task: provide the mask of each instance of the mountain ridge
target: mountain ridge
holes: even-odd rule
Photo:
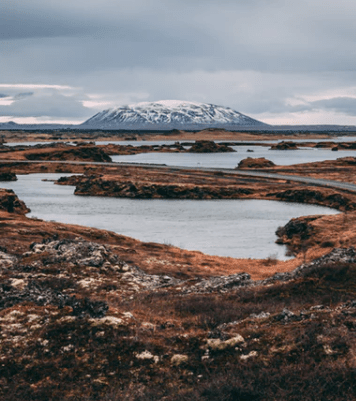
[[[230,108],[207,103],[173,100],[165,100],[153,102],[143,102],[104,110],[96,114],[81,125],[83,128],[88,127],[108,129],[164,129],[225,128],[230,128],[234,126],[268,126],[267,124],[251,118]]]

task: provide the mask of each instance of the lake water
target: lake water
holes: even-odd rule
[[[328,160],[333,160],[344,157],[356,157],[356,151],[341,151],[335,152],[328,149],[322,149],[306,148],[298,150],[271,150],[267,147],[259,146],[237,146],[232,148],[238,152],[220,153],[143,153],[135,155],[115,156],[110,156],[114,162],[126,162],[173,165],[174,166],[201,167],[235,168],[242,159],[249,157],[256,158],[263,157],[274,162],[277,165],[288,165]],[[253,150],[253,153],[247,152],[247,149]]]
[[[189,250],[199,250],[207,254],[245,258],[264,258],[272,255],[285,260],[285,247],[275,244],[276,237],[275,232],[278,227],[285,224],[293,217],[318,214],[334,214],[339,213],[333,209],[318,206],[259,200],[139,200],[99,197],[82,197],[73,195],[74,187],[55,185],[51,182],[45,182],[41,179],[57,179],[66,174],[33,174],[29,175],[19,175],[17,182],[0,182],[0,187],[12,189],[31,210],[30,217],[34,216],[42,219],[106,229],[141,240],[170,244]]]
[[[235,168],[240,161],[248,157],[258,158],[263,157],[273,162],[277,165],[288,165],[329,160],[333,160],[344,157],[356,157],[356,150],[341,151],[335,152],[328,149],[304,148],[296,150],[288,150],[284,151],[278,150],[269,150],[269,147],[263,146],[234,146],[233,149],[237,151],[233,153],[210,153],[206,154],[188,153],[144,153],[136,155],[120,156],[111,156],[114,162],[129,162],[138,163],[161,164],[192,167],[208,167]],[[136,146],[151,145],[174,144],[175,141],[104,141],[95,143],[100,144],[106,144],[110,143]],[[335,141],[348,140],[356,141],[356,137],[342,137],[334,139]],[[33,145],[45,142],[25,142],[20,145]],[[9,146],[14,146],[16,143],[10,143]],[[268,141],[272,143],[281,141]],[[183,141],[192,143],[195,141]],[[247,152],[248,149],[254,152]]]
[[[162,141],[94,141],[98,145],[103,145],[111,143],[115,144],[126,145],[138,146],[149,145],[161,145],[165,144],[169,145],[174,144],[177,140],[166,140]],[[356,136],[341,136],[339,137],[332,137],[325,139],[292,139],[289,141],[297,142],[322,142],[326,141],[343,142],[352,142],[356,141]],[[27,142],[18,142],[6,143],[6,146],[15,146],[20,145],[33,146],[39,144],[46,144],[51,143],[56,141],[29,141]],[[253,142],[266,143],[278,143],[283,140],[257,140],[242,141],[226,140],[215,140],[216,143],[223,142],[234,142],[249,143]],[[194,140],[180,140],[177,142],[187,142],[194,143]],[[71,141],[66,141],[66,143],[73,144],[75,143]],[[88,143],[88,140],[83,141]],[[286,138],[285,141],[288,141]]]

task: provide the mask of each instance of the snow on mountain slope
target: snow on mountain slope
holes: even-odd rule
[[[166,101],[148,102],[144,102],[106,110],[98,113],[82,124],[83,128],[120,129],[173,129],[230,128],[234,126],[256,126],[265,124],[242,114],[230,108],[211,104],[172,100],[164,100]]]

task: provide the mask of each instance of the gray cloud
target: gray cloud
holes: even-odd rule
[[[35,95],[34,94],[34,92],[26,92],[22,93],[19,93],[14,96],[14,99],[21,99]]]
[[[344,97],[334,97],[336,98],[327,99],[311,102],[310,109],[319,109],[332,110],[338,113],[342,113],[351,116],[356,116],[356,98]]]
[[[79,24],[77,20],[69,15],[66,16],[60,13],[54,12],[48,8],[45,2],[39,7],[23,2],[8,0],[3,0],[0,4],[1,25],[0,36],[1,40],[25,39],[47,37],[66,36],[71,36],[90,31],[90,27],[86,24],[85,25]]]
[[[257,116],[264,113],[307,112],[322,110],[352,116],[352,97],[342,94],[346,87],[354,87],[356,50],[354,43],[356,35],[356,3],[351,0],[320,0],[292,2],[284,0],[223,0],[219,2],[208,0],[100,0],[63,0],[59,2],[40,0],[3,0],[0,4],[0,74],[5,84],[14,82],[58,84],[82,87],[83,93],[100,95],[102,100],[118,105],[138,99],[151,100],[166,98],[177,98],[223,104]],[[20,103],[22,95],[11,92],[11,96],[17,96],[13,106],[1,106],[1,114],[11,109],[14,116],[39,115],[85,118],[91,110],[82,106],[83,96],[71,97],[56,94],[45,98],[36,91]],[[289,102],[309,95],[316,95],[316,102]],[[327,89],[335,91],[333,102],[321,93]]]
[[[86,118],[92,114],[91,110],[83,106],[82,102],[83,97],[78,95],[70,96],[65,96],[57,91],[52,91],[51,93],[45,92],[41,92],[33,96],[27,96],[17,97],[15,101],[10,105],[6,106],[0,106],[0,116],[34,117],[46,117],[50,116],[56,118],[66,117],[71,118]]]
[[[73,7],[72,2],[66,1],[62,5],[40,1],[29,4],[25,1],[7,0],[7,13],[0,18],[4,28],[0,31],[22,40],[22,46],[17,44],[17,50],[25,55],[30,62],[38,67],[39,61],[45,70],[51,70],[62,56],[65,68],[86,69],[89,62],[92,69],[109,68],[128,68],[139,67],[185,71],[200,68],[211,70],[228,69],[250,69],[260,71],[280,71],[353,70],[356,51],[352,38],[356,36],[356,27],[353,21],[356,14],[355,7],[351,1],[339,2],[337,6],[333,1],[296,2],[274,1],[231,2],[226,0],[222,5],[211,1],[204,5],[199,1],[186,3],[176,0],[163,3],[157,0],[152,0],[146,8],[141,1],[133,1],[129,8],[128,1],[76,2],[77,7]],[[28,56],[34,51],[47,56],[36,60]],[[40,38],[62,37],[61,41],[51,42]],[[65,63],[67,53],[72,57],[72,63]],[[39,36],[37,41],[29,43],[27,39]],[[68,41],[68,35],[76,40]],[[59,52],[54,52],[53,45]]]

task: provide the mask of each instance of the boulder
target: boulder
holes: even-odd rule
[[[296,143],[292,142],[285,142],[283,141],[279,143],[271,146],[270,150],[297,150],[298,148]]]
[[[237,334],[236,336],[225,341],[223,341],[219,339],[208,339],[207,341],[207,345],[210,349],[215,350],[221,351],[226,349],[229,348],[235,347],[239,344],[244,343],[244,339],[241,335]]]
[[[171,360],[171,364],[174,366],[179,366],[188,362],[189,359],[187,355],[180,354],[176,354],[172,356]]]
[[[28,213],[31,210],[26,207],[26,206],[24,202],[19,200],[17,196],[12,190],[4,189],[0,189],[0,209],[9,213],[24,214]]]
[[[248,157],[248,158],[241,160],[236,168],[238,169],[249,168],[263,168],[274,167],[275,165],[273,162],[265,158],[254,158]]]
[[[218,144],[213,141],[203,140],[199,141],[196,141],[191,147],[188,152],[195,153],[210,153],[229,152],[236,152],[234,149],[226,145],[222,144]]]
[[[17,181],[17,178],[15,173],[7,172],[0,172],[0,181]]]

